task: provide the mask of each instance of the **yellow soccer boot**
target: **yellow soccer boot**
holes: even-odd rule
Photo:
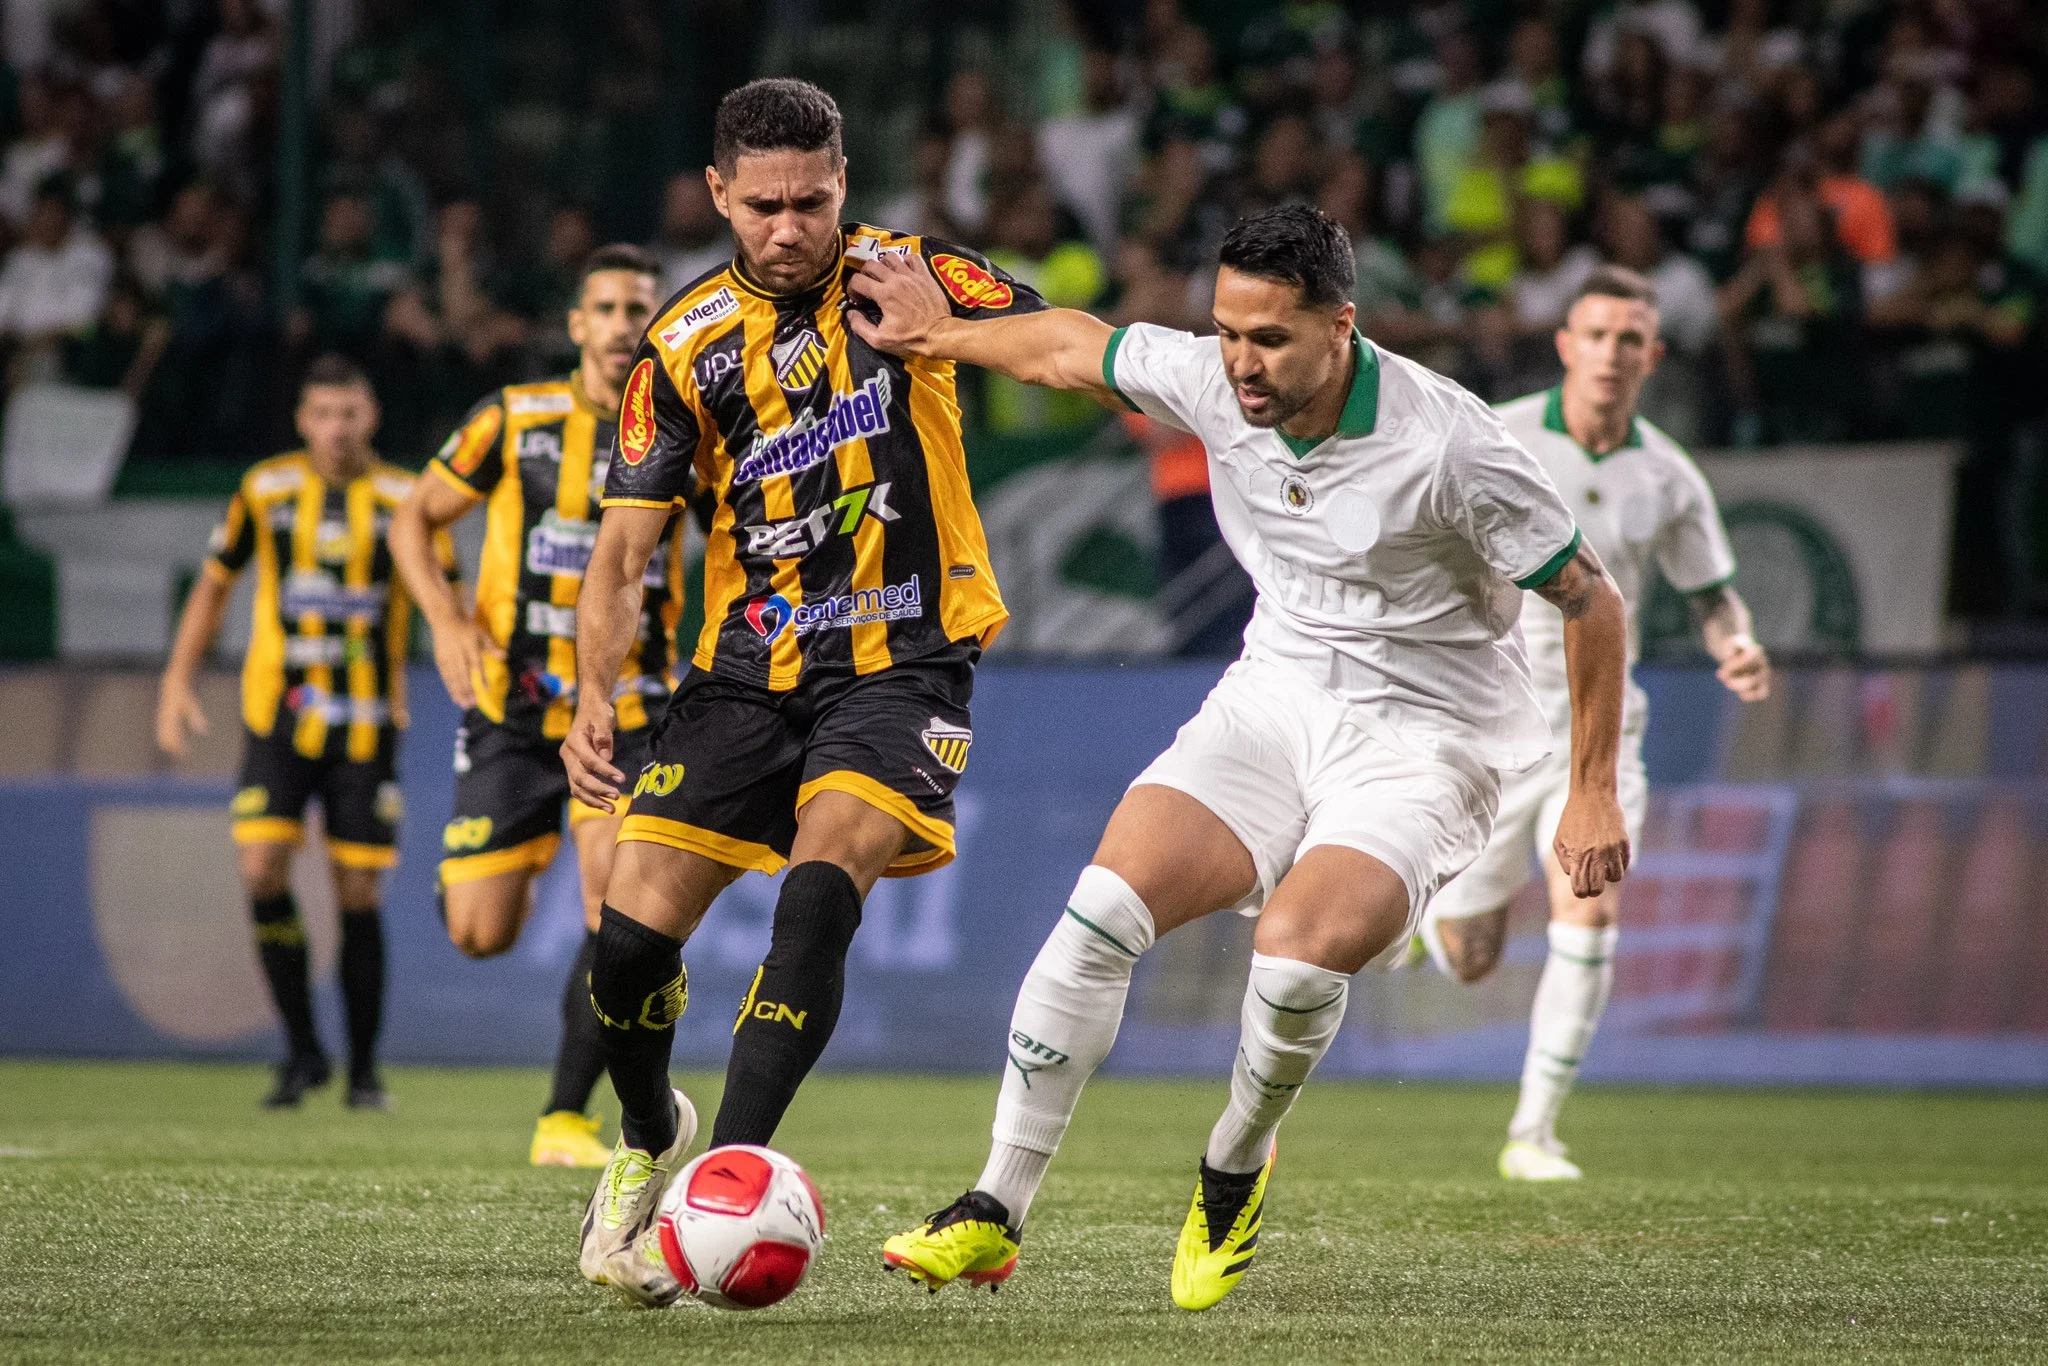
[[[886,1270],[902,1270],[911,1281],[924,1285],[933,1294],[954,1279],[995,1290],[1014,1272],[1019,1251],[1020,1231],[1008,1226],[1008,1212],[1001,1202],[982,1191],[969,1191],[944,1209],[929,1216],[919,1227],[887,1239],[882,1253]]]
[[[576,1168],[602,1168],[610,1161],[612,1150],[600,1141],[598,1134],[601,1122],[599,1118],[563,1109],[545,1114],[538,1120],[530,1146],[530,1163],[534,1166],[554,1166]]]
[[[1243,1176],[1215,1172],[1202,1161],[1193,1201],[1179,1239],[1171,1276],[1172,1296],[1177,1306],[1190,1311],[1205,1310],[1222,1300],[1246,1274],[1256,1254],[1266,1189],[1275,1158],[1271,1153],[1259,1172]]]

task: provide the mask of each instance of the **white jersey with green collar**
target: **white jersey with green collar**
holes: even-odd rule
[[[1449,749],[1497,769],[1520,770],[1542,758],[1553,742],[1532,688],[1518,627],[1523,589],[1549,581],[1573,555],[1580,540],[1570,510],[1546,473],[1485,404],[1451,381],[1354,335],[1355,377],[1335,434],[1319,443],[1301,443],[1245,421],[1225,374],[1217,340],[1139,323],[1113,333],[1104,355],[1104,378],[1128,405],[1199,437],[1207,448],[1214,505],[1222,535],[1253,580],[1259,596],[1243,654],[1281,663],[1353,703],[1359,723],[1396,750],[1431,758]]]
[[[1624,445],[1601,457],[1590,454],[1571,437],[1564,422],[1561,389],[1555,388],[1510,401],[1496,410],[1507,428],[1541,463],[1572,510],[1588,544],[1593,547],[1621,592],[1627,610],[1627,656],[1631,677],[1624,719],[1624,732],[1639,733],[1647,719],[1647,702],[1632,678],[1640,647],[1639,614],[1651,585],[1653,563],[1680,593],[1692,594],[1731,581],[1736,563],[1713,495],[1705,479],[1681,446],[1652,424],[1636,417]],[[1522,627],[1537,692],[1551,725],[1568,725],[1569,711],[1561,613],[1532,593],[1522,605]]]

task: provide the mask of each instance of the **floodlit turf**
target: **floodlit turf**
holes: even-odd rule
[[[330,1088],[297,1114],[258,1113],[256,1069],[206,1066],[0,1063],[0,1361],[624,1362],[929,1363],[1473,1360],[2043,1360],[2048,1352],[2048,1098],[1594,1090],[1574,1101],[1568,1132],[1592,1178],[1577,1188],[1508,1188],[1490,1170],[1509,1093],[1503,1088],[1326,1084],[1310,1088],[1285,1132],[1259,1263],[1235,1295],[1201,1317],[1176,1312],[1166,1294],[1171,1248],[1221,1086],[1121,1082],[1093,1087],[1034,1215],[1019,1274],[1002,1293],[926,1295],[879,1270],[879,1240],[955,1195],[979,1171],[994,1079],[818,1078],[793,1110],[782,1143],[815,1174],[828,1203],[828,1248],[809,1280],[785,1306],[752,1314],[633,1310],[576,1277],[572,1240],[591,1176],[524,1166],[539,1073],[396,1069],[394,1114],[346,1113]],[[716,1084],[688,1081],[708,1117]]]

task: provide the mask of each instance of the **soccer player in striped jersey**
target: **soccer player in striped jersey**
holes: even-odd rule
[[[243,767],[232,807],[241,875],[250,898],[261,965],[287,1034],[288,1052],[264,1105],[288,1108],[329,1079],[330,1067],[315,1026],[309,989],[307,940],[288,878],[309,798],[319,797],[340,915],[340,979],[347,1017],[350,1107],[383,1108],[388,1102],[375,1065],[386,974],[379,897],[381,874],[397,862],[396,836],[403,806],[394,768],[399,733],[406,724],[404,673],[411,605],[386,543],[390,518],[412,487],[413,475],[378,459],[370,444],[379,413],[368,379],[351,361],[328,355],[310,365],[302,386],[295,422],[305,448],[259,462],[247,472],[228,508],[183,611],[160,687],[156,725],[159,746],[172,755],[184,754],[188,733],[208,728],[191,683],[219,628],[235,578],[253,562],[258,572],[252,634],[242,673]],[[453,548],[444,534],[428,551],[439,574],[453,570]]]
[[[605,811],[628,801],[601,919],[590,983],[624,1131],[585,1217],[580,1268],[646,1303],[667,1303],[679,1292],[651,1238],[639,1238],[695,1129],[695,1114],[667,1080],[673,1027],[687,1000],[680,948],[720,890],[743,872],[788,870],[775,910],[769,950],[742,1005],[711,1142],[765,1144],[831,1035],[842,1003],[845,956],[874,880],[935,870],[954,857],[953,794],[974,740],[969,710],[975,661],[1006,619],[967,479],[952,365],[883,354],[848,331],[846,281],[865,261],[911,255],[959,316],[1012,316],[1042,309],[1039,297],[966,250],[840,219],[846,187],[839,111],[826,93],[801,81],[761,80],[728,94],[717,112],[709,186],[735,237],[736,259],[682,288],[651,321],[628,379],[600,528],[577,608],[578,707],[562,752],[576,796]],[[675,510],[700,485],[715,501],[705,560],[705,627],[636,778],[620,757],[612,689],[641,611],[643,568]]]
[[[1627,657],[1631,670],[1639,652],[1641,607],[1656,570],[1685,597],[1723,684],[1745,702],[1769,695],[1770,663],[1752,633],[1749,610],[1732,585],[1735,563],[1712,491],[1681,446],[1635,413],[1636,399],[1662,354],[1655,288],[1636,272],[1609,265],[1594,272],[1580,289],[1555,340],[1566,373],[1559,387],[1512,401],[1497,409],[1508,430],[1538,459],[1570,504],[1585,536],[1615,580],[1627,608]],[[1621,897],[1615,886],[1590,899],[1577,896],[1549,848],[1570,789],[1571,751],[1561,746],[1539,765],[1504,777],[1499,812],[1485,850],[1432,900],[1419,937],[1441,969],[1458,980],[1473,982],[1489,974],[1501,956],[1508,902],[1529,878],[1532,855],[1543,871],[1549,899],[1548,953],[1536,992],[1519,1098],[1497,1166],[1507,1180],[1571,1180],[1582,1174],[1556,1137],[1555,1124],[1612,988]],[[1556,607],[1529,593],[1522,601],[1521,622],[1537,697],[1554,729],[1570,720],[1562,619]],[[1639,839],[1648,802],[1642,751],[1648,700],[1632,680],[1626,696],[1617,785],[1632,842]]]
[[[598,248],[585,263],[567,331],[580,350],[578,369],[566,376],[504,387],[478,404],[433,460],[392,524],[392,548],[432,630],[436,661],[450,695],[465,711],[455,746],[456,808],[444,831],[439,872],[441,907],[452,943],[471,957],[491,957],[513,946],[531,908],[533,882],[557,855],[565,807],[580,872],[586,933],[563,987],[560,1036],[550,1094],[529,1146],[532,1164],[601,1167],[610,1157],[586,1104],[604,1070],[598,1027],[587,992],[596,925],[620,818],[572,799],[557,751],[576,704],[575,603],[593,543],[626,374],[656,301],[657,264],[637,246]],[[629,761],[644,750],[651,722],[673,687],[674,630],[682,602],[682,518],[670,516],[649,563],[637,635],[614,685],[620,751]],[[472,615],[435,570],[430,539],[482,504],[486,520]]]

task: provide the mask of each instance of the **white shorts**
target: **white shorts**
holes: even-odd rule
[[[1466,918],[1504,908],[1530,879],[1540,873],[1540,854],[1551,846],[1570,790],[1570,751],[1565,745],[1528,770],[1503,776],[1498,815],[1484,849],[1470,865],[1439,892],[1427,914],[1433,920]],[[1618,795],[1632,849],[1640,842],[1647,807],[1648,787],[1642,756],[1642,733],[1623,734],[1618,765]]]
[[[1342,699],[1282,667],[1255,660],[1233,664],[1171,745],[1131,785],[1164,785],[1192,795],[1228,826],[1254,858],[1258,884],[1236,909],[1255,915],[1301,855],[1318,844],[1356,848],[1385,864],[1401,878],[1408,891],[1409,924],[1374,964],[1398,960],[1432,895],[1483,848],[1499,797],[1499,775],[1485,764],[1418,758],[1398,752],[1365,732]]]

